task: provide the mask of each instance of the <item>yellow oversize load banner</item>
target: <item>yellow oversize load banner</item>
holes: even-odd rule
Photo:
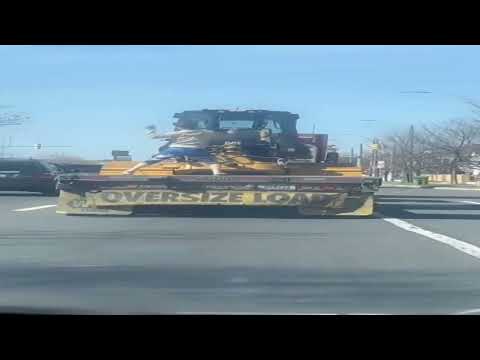
[[[346,194],[332,193],[283,192],[222,191],[189,192],[142,190],[109,190],[96,193],[86,193],[87,205],[92,207],[150,205],[231,205],[270,206],[286,206],[319,205],[330,207],[340,207],[345,199]]]

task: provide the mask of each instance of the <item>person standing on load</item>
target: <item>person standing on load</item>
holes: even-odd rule
[[[177,122],[175,131],[163,134],[157,134],[155,126],[151,126],[147,127],[147,133],[151,138],[167,140],[167,144],[159,148],[159,152],[151,157],[151,159],[144,161],[125,171],[124,174],[130,175],[139,169],[168,159],[180,157],[186,161],[193,161],[209,167],[214,175],[221,175],[220,167],[215,158],[208,152],[207,148],[212,145],[224,143],[227,138],[226,133],[204,129],[199,129],[194,122],[186,119],[182,119]]]

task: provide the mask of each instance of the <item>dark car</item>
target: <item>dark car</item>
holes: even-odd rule
[[[39,192],[48,195],[58,195],[57,184],[57,177],[59,173],[58,169],[53,165],[43,161],[31,159],[0,159],[0,191],[20,191]]]
[[[60,163],[54,162],[56,163],[52,163],[62,174],[77,173],[91,174],[93,175],[98,174],[101,170],[103,164],[89,164],[67,163]]]

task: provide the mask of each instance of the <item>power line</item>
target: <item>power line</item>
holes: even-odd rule
[[[399,93],[408,94],[430,94],[434,92],[431,91],[419,90],[416,90],[412,91],[402,91]]]

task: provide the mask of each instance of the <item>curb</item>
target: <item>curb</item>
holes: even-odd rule
[[[379,187],[382,188],[406,188],[421,189],[425,189],[446,190],[450,190],[469,191],[480,191],[480,187],[465,188],[451,187],[446,186],[424,185],[383,185]]]
[[[434,186],[432,185],[381,185],[380,188],[434,188]]]

